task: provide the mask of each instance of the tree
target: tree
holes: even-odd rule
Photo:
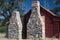
[[[0,15],[4,17],[4,21],[3,24],[5,25],[7,21],[9,21],[10,16],[11,18],[11,12],[14,10],[19,10],[21,14],[21,16],[23,16],[25,5],[24,7],[24,2],[27,0],[0,0]]]
[[[54,3],[57,4],[55,5],[60,4],[60,0],[54,0]]]
[[[57,7],[51,10],[51,11],[60,16],[59,12],[60,14],[60,7]],[[60,4],[60,0],[54,0],[54,4],[59,5]]]

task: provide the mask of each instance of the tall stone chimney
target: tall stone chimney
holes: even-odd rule
[[[8,36],[9,40],[12,40],[10,39],[15,40],[22,40],[22,25],[20,15],[19,11],[13,11],[11,18],[9,22],[10,22],[8,26]]]
[[[41,40],[42,34],[42,26],[43,26],[42,22],[42,18],[40,14],[40,2],[37,0],[36,0],[32,2],[32,12],[30,16],[29,20],[27,24],[27,37],[28,39],[32,39],[35,40],[33,39],[40,40]]]

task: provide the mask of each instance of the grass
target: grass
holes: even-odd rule
[[[5,38],[5,33],[0,33],[0,40],[7,40],[9,39]]]
[[[6,26],[0,26],[0,33],[5,33],[6,31]]]

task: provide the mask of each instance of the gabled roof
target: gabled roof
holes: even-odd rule
[[[50,14],[54,16],[59,16],[49,10],[43,7],[44,6],[39,6],[42,8],[46,11],[50,13]]]
[[[50,14],[54,16],[59,17],[59,16],[47,9],[42,6],[39,7],[44,10]],[[31,11],[31,9],[30,9],[28,13],[32,12]]]

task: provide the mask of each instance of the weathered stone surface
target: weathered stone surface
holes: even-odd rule
[[[35,1],[34,3],[33,1],[32,8],[32,12],[30,16],[29,20],[27,24],[27,38],[29,39],[33,39],[31,38],[35,39],[38,38],[38,40],[40,39],[41,36],[42,38],[42,27],[41,18],[42,18],[40,14],[40,8],[39,1]],[[35,5],[36,4],[38,5]]]
[[[10,23],[8,29],[8,38],[14,39],[18,39],[18,40],[22,39],[22,25],[19,12],[18,11],[14,11],[12,14],[10,21]]]

